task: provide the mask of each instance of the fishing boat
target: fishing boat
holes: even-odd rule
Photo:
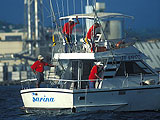
[[[22,89],[20,92],[24,105],[26,112],[30,110],[37,110],[41,109],[46,110],[68,110],[72,112],[89,111],[103,110],[116,111],[132,111],[155,110],[160,110],[160,95],[159,74],[147,64],[146,65],[145,60],[149,58],[133,46],[134,42],[133,43],[131,39],[122,37],[123,35],[123,30],[122,30],[125,20],[134,17],[118,13],[89,13],[87,14],[76,14],[58,18],[61,20],[72,18],[76,18],[77,15],[79,19],[90,19],[95,20],[95,15],[104,30],[100,30],[99,34],[95,42],[95,52],[91,52],[85,49],[84,42],[76,41],[75,49],[70,53],[59,52],[53,53],[52,61],[58,66],[55,68],[51,68],[51,71],[54,72],[54,76],[46,78],[45,82],[40,88],[36,88],[33,84],[37,79],[30,79],[21,81],[22,85]],[[96,83],[95,88],[89,89],[89,82],[88,77],[93,66],[95,62],[101,62],[103,65],[103,80],[95,79]],[[120,41],[123,40],[123,44],[116,45]]]

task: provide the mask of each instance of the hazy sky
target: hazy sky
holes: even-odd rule
[[[150,28],[159,29],[160,27],[160,0],[98,0],[96,1],[103,2],[105,1],[106,5],[106,11],[111,12],[120,12],[125,14],[130,15],[135,17],[135,23],[136,28],[142,28],[142,29],[146,28]],[[10,23],[23,24],[24,22],[24,0],[1,0],[0,3],[0,20],[10,22]],[[73,1],[76,1],[76,12],[79,13],[81,12],[81,5],[82,1],[81,0],[63,0],[65,4],[68,1],[69,1],[70,6],[70,11],[74,12],[73,11]],[[62,6],[62,0],[52,0],[55,5],[53,6],[56,6],[56,1],[58,1],[59,6]],[[45,22],[47,22],[47,14],[46,12],[45,17]],[[83,0],[83,4],[86,4],[86,0]],[[44,3],[46,4],[48,0],[44,0]],[[47,7],[47,5],[44,5],[45,6]],[[92,1],[90,0],[89,0],[90,2]],[[44,11],[46,11],[45,8]]]

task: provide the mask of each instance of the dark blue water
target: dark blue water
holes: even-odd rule
[[[55,113],[43,113],[43,112],[31,114],[27,114],[21,109],[19,108],[23,106],[23,104],[20,96],[20,92],[21,86],[17,85],[14,85],[10,86],[0,86],[0,120],[160,120],[160,112],[158,111],[152,111],[134,112],[113,112],[101,111],[89,112],[71,113]]]

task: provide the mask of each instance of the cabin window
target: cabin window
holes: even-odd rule
[[[147,68],[146,67],[141,61],[138,61],[135,63],[139,65],[137,66],[139,66],[143,69]]]
[[[83,80],[87,80],[89,76],[91,70],[94,64],[94,61],[88,60],[84,60],[86,61],[83,61],[82,67],[83,69],[82,74],[82,78]]]
[[[72,61],[72,80],[78,80],[78,61]]]
[[[136,64],[142,68],[146,73],[147,74],[151,74],[152,72],[152,70],[146,66],[143,62],[139,61],[137,61]]]
[[[141,74],[139,73],[146,74],[150,74],[151,73],[149,69],[142,63],[139,61],[140,62],[130,61],[128,62],[123,62],[121,63],[119,68],[116,74],[116,76],[125,76],[125,74],[133,75],[136,74]]]
[[[5,40],[22,40],[22,37],[20,36],[5,36]]]

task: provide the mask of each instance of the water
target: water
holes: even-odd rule
[[[20,92],[21,86],[17,85],[14,85],[10,86],[0,86],[0,120],[160,120],[160,112],[158,111],[152,111],[134,112],[113,112],[101,111],[89,112],[71,113],[57,113],[59,112],[51,113],[44,113],[42,112],[34,114],[27,114],[21,109],[19,108],[23,106],[23,104],[20,96]]]

